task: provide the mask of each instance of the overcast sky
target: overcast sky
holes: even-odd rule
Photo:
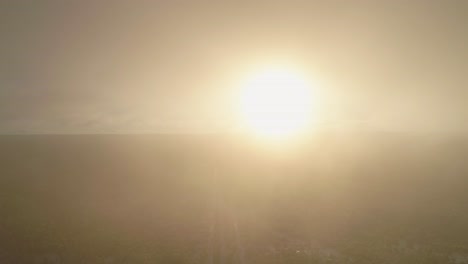
[[[279,59],[298,62],[320,80],[328,99],[323,121],[345,126],[362,123],[368,129],[424,131],[465,131],[468,126],[468,1],[462,0],[315,1],[311,0],[187,1],[99,0],[5,0],[0,2],[0,133],[141,132],[213,130],[229,124],[232,116],[227,97],[237,75],[253,64]]]

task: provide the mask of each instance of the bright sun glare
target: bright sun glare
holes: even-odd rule
[[[240,99],[240,109],[241,115],[244,125],[254,133],[264,138],[273,139],[285,139],[305,131],[307,127],[311,124],[314,112],[314,97],[311,85],[301,73],[292,69],[279,67],[261,70],[255,73],[246,80],[242,87]]]

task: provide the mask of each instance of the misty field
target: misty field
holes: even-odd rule
[[[256,263],[468,263],[468,139],[462,136],[449,138],[426,134],[421,135],[392,133],[352,134],[330,134],[318,135],[298,147],[278,153],[273,149],[264,150],[248,142],[219,135],[132,135],[32,136],[0,136],[0,263]]]

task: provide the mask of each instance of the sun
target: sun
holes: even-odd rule
[[[284,139],[305,132],[312,121],[314,113],[315,104],[313,88],[311,84],[300,71],[295,70],[291,68],[279,67],[270,67],[259,71],[247,77],[241,88],[239,99],[240,116],[244,127],[259,136],[270,139]]]

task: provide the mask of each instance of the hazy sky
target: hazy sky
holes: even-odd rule
[[[232,121],[228,95],[238,75],[253,64],[279,60],[295,61],[321,81],[327,98],[323,120],[341,126],[364,126],[371,129],[434,131],[458,131],[468,129],[468,23],[468,0],[457,0],[319,1],[270,0],[228,1],[163,0],[159,1],[117,0],[102,1],[70,0],[5,0],[0,3],[0,133],[32,132],[134,132],[214,129]]]

